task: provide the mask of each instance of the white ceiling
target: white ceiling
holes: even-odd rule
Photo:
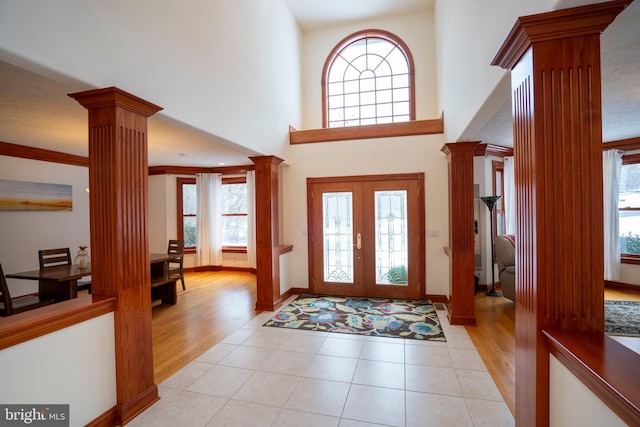
[[[77,155],[87,156],[87,112],[66,94],[92,88],[60,76],[52,75],[50,71],[37,74],[0,60],[0,141],[54,150]],[[640,29],[640,0],[629,6],[605,32],[602,39],[603,75],[603,113],[605,141],[640,136]],[[270,153],[257,153],[185,125],[169,118],[160,112],[149,119],[149,165],[201,166],[236,165],[248,164],[248,156]],[[367,0],[367,8],[362,8],[362,0],[286,0],[303,31],[384,17],[433,9],[434,0]],[[485,112],[485,117],[493,117],[486,122],[478,125],[479,132],[464,136],[470,139],[510,146],[512,141],[510,99],[500,108]],[[503,99],[508,99],[508,93],[504,93]]]

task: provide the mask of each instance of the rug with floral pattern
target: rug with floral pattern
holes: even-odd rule
[[[264,326],[300,329],[305,330],[384,337],[439,341],[446,341],[433,304],[429,301],[329,296],[303,294],[273,316]]]

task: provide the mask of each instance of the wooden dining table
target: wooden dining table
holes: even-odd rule
[[[71,264],[44,268],[16,273],[8,274],[4,277],[15,279],[34,280],[39,280],[39,300],[53,300],[57,302],[77,297],[77,287],[78,279],[91,275],[91,265],[81,269],[77,264]],[[150,253],[150,265],[152,296],[160,298],[164,304],[177,304],[176,278],[169,277],[167,261],[180,259],[184,255],[178,254],[170,254]]]

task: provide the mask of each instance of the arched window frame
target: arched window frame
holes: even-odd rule
[[[376,29],[368,29],[356,32],[346,37],[336,45],[330,53],[325,61],[322,74],[322,94],[323,128],[329,128],[329,116],[327,94],[327,85],[329,73],[331,66],[340,52],[341,52],[350,45],[361,40],[371,38],[377,38],[385,40],[397,46],[404,54],[407,60],[409,84],[409,121],[415,121],[415,69],[412,55],[406,43],[397,36],[390,32]]]

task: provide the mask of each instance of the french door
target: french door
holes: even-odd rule
[[[309,266],[310,287],[313,293],[333,295],[416,299],[424,297],[425,258],[424,245],[424,200],[422,192],[424,174],[403,174],[397,175],[319,178],[307,179],[308,193]]]

